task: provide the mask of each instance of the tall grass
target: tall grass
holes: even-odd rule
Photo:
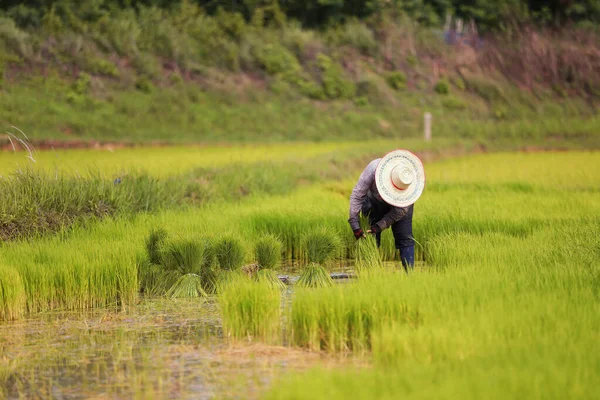
[[[223,324],[223,328],[226,336],[233,339],[261,340],[269,342],[279,342],[280,338],[281,304],[281,294],[280,290],[266,282],[252,280],[242,275],[238,275],[221,284],[219,291],[218,301]]]

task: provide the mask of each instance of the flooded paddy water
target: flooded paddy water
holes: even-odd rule
[[[303,369],[318,364],[337,364],[334,357],[286,347],[248,342],[232,342],[223,336],[215,297],[204,300],[176,300],[142,299],[138,305],[127,310],[98,310],[86,312],[52,312],[36,315],[24,320],[0,323],[0,377],[4,383],[0,397],[9,399],[24,398],[81,399],[88,398],[181,398],[198,399],[220,397],[255,398],[266,385],[286,371]]]

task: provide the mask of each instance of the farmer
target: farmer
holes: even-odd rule
[[[400,258],[405,269],[414,267],[414,239],[412,233],[413,204],[419,197],[424,189],[425,179],[424,168],[419,158],[411,152],[404,150],[396,150],[389,153],[382,158],[371,161],[364,170],[354,188],[350,197],[349,223],[357,240],[362,238],[366,235],[360,227],[359,220],[360,211],[364,215],[369,217],[370,228],[367,233],[375,235],[377,246],[380,246],[382,231],[391,227],[394,236],[396,249],[400,254]]]

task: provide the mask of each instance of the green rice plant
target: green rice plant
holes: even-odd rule
[[[319,264],[314,263],[310,263],[305,267],[303,269],[298,280],[297,279],[296,285],[300,287],[313,288],[329,287],[333,285],[333,281],[330,275],[324,267]]]
[[[383,267],[381,256],[374,236],[369,234],[366,237],[356,241],[355,250],[355,269],[359,272],[374,268],[379,268]]]
[[[277,274],[273,270],[269,269],[262,269],[258,270],[254,276],[255,280],[259,282],[263,282],[275,288],[284,289],[287,287],[279,278]]]
[[[281,261],[282,247],[281,241],[275,235],[265,235],[258,240],[255,246],[255,255],[256,261],[261,269],[273,269],[279,266]]]
[[[404,277],[381,269],[379,273],[373,272],[368,279],[327,288],[305,289],[297,289],[292,302],[291,320],[291,343],[314,350],[324,350],[332,352],[364,352],[371,349],[373,330],[380,326],[392,322],[418,324],[420,320],[418,310],[408,306],[398,288],[398,283]]]
[[[306,259],[309,263],[324,264],[334,256],[341,246],[341,242],[336,232],[326,227],[321,227],[321,228],[310,230],[303,235],[301,241],[305,254]]]
[[[10,320],[17,319],[23,316],[26,310],[26,301],[27,299],[23,281],[19,273],[13,268],[0,265],[0,320]]]
[[[161,247],[164,243],[168,236],[167,231],[163,228],[158,228],[152,230],[146,240],[146,250],[148,259],[151,264],[161,264]]]
[[[240,270],[244,262],[246,252],[241,240],[233,236],[226,236],[216,242],[214,248],[215,253],[220,269],[228,271]]]
[[[281,313],[280,309],[281,291],[268,282],[262,281],[255,281],[243,275],[239,275],[220,285],[218,300],[225,336],[234,339],[258,339],[270,342],[278,342],[280,338],[279,334]]]

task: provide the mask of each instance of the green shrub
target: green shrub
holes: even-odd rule
[[[80,73],[78,77],[75,81],[72,86],[73,91],[77,94],[80,95],[84,95],[88,94],[89,91],[91,86],[91,76],[86,73]]]
[[[369,105],[369,100],[367,96],[358,96],[354,98],[354,104],[359,107],[364,107],[368,105]]]
[[[317,83],[310,80],[301,80],[298,84],[299,89],[301,94],[312,99],[319,100],[325,100],[327,97],[325,93],[324,89],[322,85],[318,85]]]
[[[447,97],[442,100],[442,106],[447,109],[452,110],[462,110],[467,108],[467,103],[461,99],[456,97]]]
[[[506,102],[507,100],[505,95],[503,91],[499,85],[489,79],[482,77],[475,76],[467,78],[466,82],[469,90],[474,92],[485,100],[491,103],[498,102]]]
[[[108,77],[117,78],[120,76],[119,70],[115,64],[107,60],[94,58],[86,58],[87,60],[84,66],[87,72],[97,75],[103,75]]]
[[[455,87],[462,91],[466,90],[466,86],[465,82],[462,78],[458,76],[455,76],[451,78],[452,85],[453,83]]]
[[[99,46],[107,51],[115,52],[121,56],[130,57],[139,53],[138,43],[142,30],[139,24],[135,9],[129,8],[124,10],[115,12],[110,18],[103,18],[96,26],[98,32],[95,36],[96,42]],[[56,29],[57,21],[52,21],[48,16],[47,27],[52,30]],[[46,14],[45,18],[50,14]]]
[[[180,73],[176,72],[174,72],[169,75],[169,79],[170,83],[177,86],[182,84],[184,82],[183,78]]]
[[[146,93],[151,93],[153,89],[153,85],[151,81],[148,77],[144,76],[139,76],[141,77],[138,77],[135,83],[135,88],[140,91]]]
[[[17,27],[12,19],[6,18],[0,16],[0,45],[11,52],[12,52],[25,59],[30,59],[33,55],[33,50],[32,48],[29,34],[21,30]]]
[[[356,92],[356,88],[353,82],[345,78],[342,67],[325,54],[319,54],[317,58],[317,62],[321,72],[321,77],[325,96],[330,99],[343,99],[352,98]]]
[[[294,54],[281,45],[269,43],[256,50],[256,57],[262,68],[270,75],[282,74],[284,77],[289,76],[296,76],[301,69],[300,65]]]
[[[324,46],[321,40],[314,31],[303,29],[300,23],[292,21],[282,30],[281,37],[281,43],[287,48],[294,53],[299,60],[303,62],[310,58],[312,54],[317,54],[323,51]]]
[[[247,25],[243,15],[237,12],[228,12],[221,8],[220,7],[214,18],[222,31],[232,39],[237,40],[241,39],[247,30]]]
[[[374,53],[377,48],[377,43],[373,31],[363,23],[358,21],[352,21],[344,25],[340,33],[340,39],[341,43],[360,50],[362,54],[370,55]]]
[[[221,269],[223,270],[230,271],[240,270],[243,264],[245,257],[245,249],[240,239],[232,236],[226,236],[217,241],[214,248],[217,260]]]
[[[446,95],[450,93],[449,83],[448,83],[447,79],[443,78],[441,78],[434,86],[434,91],[439,94],[444,95]]]
[[[132,61],[132,65],[138,74],[146,76],[150,78],[154,78],[158,76],[162,69],[160,63],[154,55],[146,53],[138,53],[133,57]]]
[[[0,59],[0,90],[2,90],[4,86],[4,69],[5,63],[4,65],[4,60]]]
[[[390,87],[396,90],[401,90],[406,88],[406,83],[407,81],[406,76],[403,72],[399,71],[395,71],[388,73],[386,76],[386,81]]]

